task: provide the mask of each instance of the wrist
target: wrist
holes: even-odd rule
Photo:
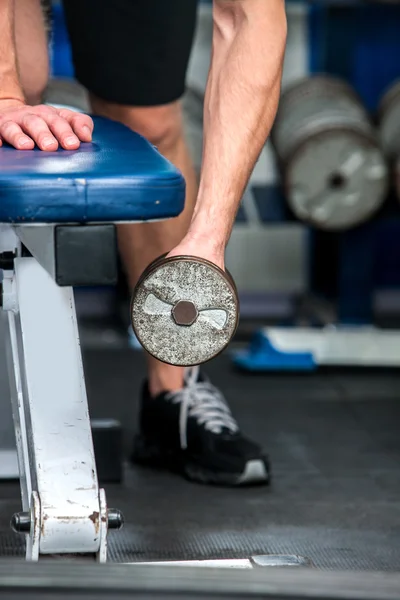
[[[220,248],[216,249],[209,241],[198,237],[191,237],[188,233],[183,240],[169,253],[169,256],[179,256],[184,255],[198,257],[205,259],[218,266],[224,271],[224,265],[225,259],[224,252],[224,248]]]
[[[213,252],[223,254],[229,239],[229,233],[227,230],[225,219],[220,216],[209,214],[202,210],[194,213],[193,217],[186,236],[185,237],[193,242],[202,246]]]
[[[2,106],[8,105],[15,106],[15,104],[25,105],[25,99],[24,94],[20,85],[17,79],[13,76],[7,76],[7,74],[1,73],[0,80],[0,101]]]
[[[0,64],[0,99],[10,100],[14,100],[22,102],[25,102],[25,98],[23,90],[19,80],[18,74],[16,68],[15,64]]]
[[[13,106],[18,105],[22,106],[25,105],[25,101],[23,97],[21,96],[10,96],[12,95],[2,96],[0,93],[0,107],[15,107]]]
[[[214,228],[200,227],[195,226],[195,227],[190,226],[188,231],[184,239],[189,244],[203,248],[214,254],[224,254],[226,245],[223,239],[222,240],[219,232],[214,231]]]

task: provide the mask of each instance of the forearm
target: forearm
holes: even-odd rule
[[[279,99],[282,68],[286,38],[286,23],[284,0],[215,0],[214,15],[213,53],[205,97],[203,162],[198,199],[188,237],[204,238],[218,250],[224,249],[229,239],[236,213],[243,193],[255,164],[272,126]]]
[[[16,55],[14,33],[14,0],[0,0],[0,100],[9,98],[14,99],[23,100],[23,93],[19,82]]]

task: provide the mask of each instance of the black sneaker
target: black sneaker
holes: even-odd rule
[[[186,370],[185,387],[177,392],[165,392],[152,399],[146,382],[144,386],[140,414],[140,434],[136,436],[132,457],[132,461],[144,465],[168,469],[182,474],[188,478],[203,483],[236,486],[268,483],[270,475],[268,459],[257,444],[243,437],[222,394],[204,376],[197,367]]]

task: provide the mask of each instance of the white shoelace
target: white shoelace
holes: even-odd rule
[[[182,450],[187,448],[187,422],[189,417],[194,417],[199,425],[203,425],[205,429],[213,433],[217,434],[221,433],[224,428],[232,433],[236,433],[239,428],[229,409],[223,396],[216,387],[207,381],[198,381],[199,367],[193,367],[188,369],[185,378],[185,387],[181,390],[168,393],[165,398],[175,404],[180,404],[180,441]]]

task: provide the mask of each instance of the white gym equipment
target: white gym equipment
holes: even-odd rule
[[[8,318],[7,357],[19,463],[23,512],[13,516],[13,525],[16,531],[27,533],[26,559],[37,561],[40,554],[94,554],[100,563],[106,561],[107,547],[107,528],[123,518],[114,510],[110,521],[104,492],[98,485],[85,385],[72,287],[60,287],[35,257],[22,257],[21,237],[26,241],[24,233],[29,227],[14,227],[3,225],[0,230],[1,253],[8,252],[16,257],[10,263],[10,269],[3,268],[3,282],[2,307]],[[41,250],[47,253],[47,268],[54,259],[51,253],[52,244],[47,243],[55,227],[35,225],[30,226],[42,241]]]
[[[185,186],[183,176],[144,139],[123,126],[103,119],[96,119],[93,144],[83,144],[78,151],[47,153],[36,151],[21,152],[7,147],[0,148],[0,267],[2,271],[1,306],[6,316],[6,348],[10,391],[17,449],[23,510],[12,517],[12,529],[26,535],[26,559],[35,562],[42,556],[79,555],[105,562],[107,557],[107,533],[110,528],[120,528],[123,523],[122,513],[108,508],[104,490],[99,488],[73,292],[74,285],[110,285],[116,278],[115,222],[130,222],[173,217],[180,213],[184,205]]]

